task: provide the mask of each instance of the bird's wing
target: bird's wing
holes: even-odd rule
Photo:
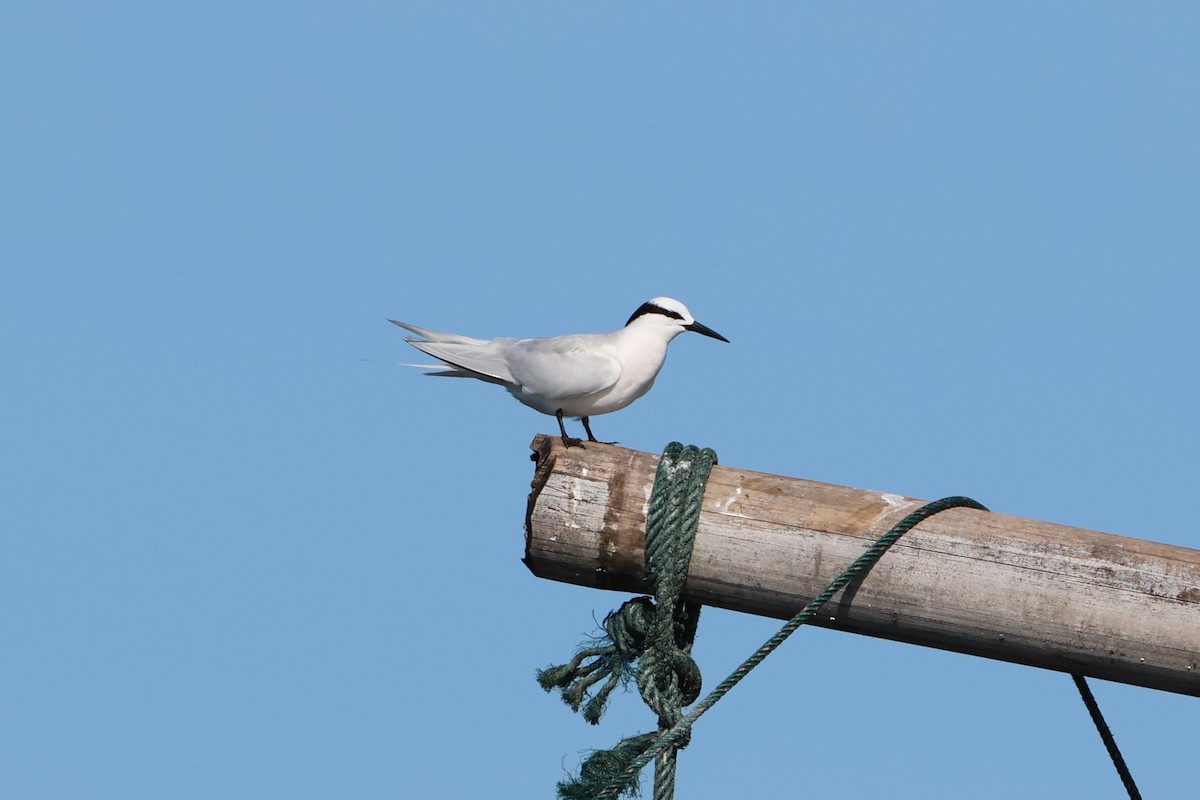
[[[442,370],[439,365],[409,365],[438,370],[426,374],[434,376],[453,377],[470,377],[494,383],[511,384],[512,380],[504,363],[503,357],[491,341],[455,334],[430,330],[396,320],[388,320],[394,324],[424,338],[405,337],[405,341],[425,353],[443,361],[453,369]]]
[[[503,352],[493,341],[469,340],[473,343],[429,341],[406,339],[413,347],[446,363],[455,369],[440,373],[429,373],[451,377],[473,377],[493,383],[513,384],[514,380],[506,364]]]
[[[602,391],[614,385],[622,373],[620,362],[613,353],[611,346],[593,341],[586,335],[539,339],[509,340],[506,344],[506,362],[513,380],[523,391],[548,397],[578,397]]]
[[[389,320],[391,323],[418,335],[432,342],[460,344],[485,345],[488,341],[456,334],[433,331],[395,320]],[[405,339],[411,342],[420,341],[409,338]]]

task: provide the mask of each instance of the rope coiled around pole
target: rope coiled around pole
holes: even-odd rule
[[[585,762],[577,778],[559,783],[559,796],[567,800],[593,797],[616,776],[626,774],[630,761],[644,752],[657,736],[679,724],[683,708],[699,697],[702,675],[691,655],[701,604],[681,599],[708,477],[717,459],[716,452],[672,442],[660,458],[648,509],[646,543],[646,571],[655,586],[655,601],[643,596],[630,600],[604,619],[605,637],[593,646],[581,649],[570,663],[538,671],[537,679],[547,692],[558,688],[564,701],[593,725],[599,721],[612,690],[634,677],[644,701],[658,716],[659,732],[629,737],[610,750],[595,751]],[[661,749],[655,767],[654,800],[673,798],[676,754],[687,742],[687,736],[675,738],[670,748]],[[623,787],[636,793],[638,768]],[[602,681],[601,687],[588,699],[587,692]]]

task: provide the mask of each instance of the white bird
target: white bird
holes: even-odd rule
[[[468,377],[503,386],[520,402],[544,414],[556,416],[565,446],[581,445],[582,440],[568,437],[563,420],[564,416],[581,419],[589,441],[597,442],[590,427],[589,417],[621,410],[648,392],[665,361],[668,344],[679,334],[689,330],[726,342],[730,341],[696,320],[682,303],[669,297],[656,297],[642,304],[622,328],[608,333],[567,335],[545,338],[484,340],[429,330],[394,320],[390,322],[423,338],[405,337],[408,344],[445,363],[436,365],[404,365],[437,370],[426,374],[447,377]]]

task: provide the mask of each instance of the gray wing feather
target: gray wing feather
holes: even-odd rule
[[[481,342],[477,344],[433,342],[408,339],[409,344],[425,353],[445,362],[456,369],[449,372],[461,371],[469,373],[474,377],[495,382],[510,384],[514,382],[503,357],[491,342]],[[459,375],[449,375],[455,378]]]
[[[460,344],[485,345],[488,341],[456,334],[428,330],[406,323],[395,320],[389,320],[391,323],[433,342]],[[405,339],[411,342],[415,340]]]
[[[524,391],[546,396],[577,397],[604,391],[616,383],[621,374],[620,362],[603,347],[598,347],[581,336],[566,336],[546,339],[513,340],[507,349],[506,362],[513,379]]]

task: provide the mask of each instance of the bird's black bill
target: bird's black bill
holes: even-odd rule
[[[724,342],[729,343],[728,339],[701,323],[695,321],[685,326],[687,330],[699,333]]]

